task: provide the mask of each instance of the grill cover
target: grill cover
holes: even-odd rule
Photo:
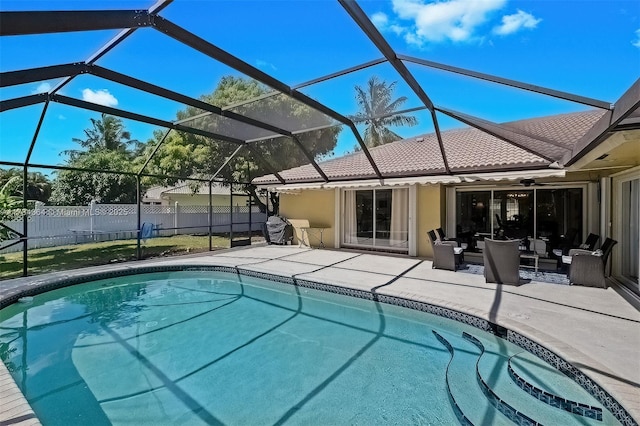
[[[279,216],[270,216],[263,226],[263,231],[266,241],[270,244],[286,244],[287,242],[291,243],[293,239],[293,226],[289,223],[287,219]]]

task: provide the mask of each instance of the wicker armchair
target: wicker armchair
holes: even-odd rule
[[[570,283],[578,285],[606,288],[606,276],[605,272],[609,257],[613,247],[618,242],[608,237],[601,247],[602,255],[600,256],[593,255],[591,251],[575,249],[570,250],[571,260],[569,274],[569,279]]]
[[[504,241],[500,240],[485,239],[485,247],[483,251],[484,269],[484,274],[486,282],[504,284],[519,285],[520,281],[519,273],[520,257],[519,246],[521,241],[517,240],[508,240]]]
[[[432,268],[456,271],[457,267],[461,261],[462,250],[457,247],[457,241],[442,241],[437,239],[435,231],[428,231],[429,238],[433,249],[433,259]],[[461,253],[456,254],[457,250]]]

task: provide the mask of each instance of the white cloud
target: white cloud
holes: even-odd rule
[[[386,14],[381,12],[378,12],[373,14],[370,18],[373,24],[380,30],[382,30],[386,28],[389,20],[387,15]]]
[[[46,93],[50,91],[52,87],[52,85],[48,82],[41,82],[32,92],[32,94]]]
[[[257,61],[256,59],[256,63],[258,67],[263,69],[267,68],[275,71],[277,68],[273,64],[263,60],[258,59]]]
[[[112,107],[118,105],[118,100],[106,89],[102,89],[95,91],[87,88],[82,90],[82,96],[83,100],[89,102],[106,106],[110,106]]]
[[[640,48],[640,29],[639,29],[635,31],[635,35],[636,37],[634,41],[632,41],[632,45],[638,48]]]
[[[393,8],[399,19],[410,22],[406,25],[395,25],[395,32],[401,31],[407,43],[421,46],[427,42],[433,43],[446,41],[463,42],[477,39],[476,30],[488,20],[490,14],[502,8],[507,0],[450,0],[428,3],[423,0],[392,0]]]
[[[521,10],[518,10],[515,14],[503,16],[501,25],[494,28],[493,33],[500,35],[508,35],[516,32],[524,28],[529,29],[534,29],[541,20],[536,18],[532,15]]]

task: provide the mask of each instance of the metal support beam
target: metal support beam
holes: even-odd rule
[[[152,152],[146,160],[142,167],[138,171],[137,175],[140,175],[144,170],[147,166],[156,153],[164,142],[168,136],[172,129],[168,129],[165,133],[164,135],[158,143],[154,148]]]
[[[285,180],[282,177],[270,163],[258,153],[254,146],[250,144],[246,144],[245,147],[253,153],[257,161],[261,161],[266,168],[276,177],[281,184],[286,184]]]
[[[590,152],[607,139],[611,132],[628,117],[632,117],[640,107],[640,79],[639,77],[616,102],[613,111],[605,113],[576,143],[571,153],[568,153],[563,160],[565,166],[569,166],[575,163]]]
[[[139,173],[114,170],[104,170],[89,168],[81,168],[66,166],[47,165],[35,163],[28,163],[27,166],[31,168],[35,168],[51,170],[65,170],[79,172],[96,173],[115,174],[137,177]],[[171,179],[180,180],[185,178],[184,176],[164,175],[146,173],[142,173],[138,176],[145,177],[150,177],[162,179],[166,178]],[[21,162],[0,161],[0,165],[12,167],[23,167],[25,164]],[[207,183],[210,179],[191,178],[190,176],[189,180]]]
[[[98,112],[145,123],[172,129],[173,124],[169,121],[158,119],[127,111],[85,101],[57,94],[51,96],[51,101],[71,106]]]
[[[382,58],[358,65],[339,71],[305,82],[290,87],[296,91],[297,89],[309,86],[357,71],[386,62],[386,59]],[[272,91],[267,93],[266,93],[259,96],[225,106],[221,109],[225,110],[234,108],[265,99],[281,94],[279,91]]]
[[[168,121],[142,115],[123,110],[92,103],[56,94],[51,96],[51,100],[57,102],[64,104],[120,117],[176,130],[220,140],[240,145],[246,143],[242,140],[224,135],[198,129],[181,125],[177,125]]]
[[[491,123],[491,126],[485,125],[484,120],[477,119],[468,115],[443,108],[435,107],[436,110],[468,125],[517,147],[537,156],[552,163],[558,160],[553,159],[522,144],[512,140],[506,137],[490,127],[498,128],[501,126]]]
[[[158,16],[154,21],[153,25],[157,30],[198,51],[284,94],[286,94],[311,108],[321,112],[326,115],[333,118],[342,123],[351,127],[362,148],[370,162],[379,179],[383,178],[376,164],[373,162],[366,146],[359,135],[351,120],[317,101],[293,89],[271,76],[188,31],[177,25],[163,18]]]
[[[100,48],[85,61],[86,64],[93,64],[120,43],[136,31],[137,28],[129,28],[121,31],[114,37]],[[155,15],[174,1],[172,0],[158,0],[155,4],[150,7],[148,11],[149,15]],[[69,83],[75,76],[70,76],[49,91],[53,94],[57,93],[60,89]]]
[[[0,12],[0,36],[39,34],[82,31],[146,27],[151,25],[151,16],[147,10],[98,10],[96,11],[44,11],[12,12]]]
[[[329,179],[322,169],[319,166],[311,154],[304,146],[297,136],[293,135],[292,134],[291,138],[294,142],[302,151],[306,157],[311,163],[314,168],[317,172],[323,179],[327,183]]]
[[[386,58],[380,58],[362,64],[339,71],[323,76],[319,77],[315,79],[292,86],[293,89],[298,89],[316,84],[322,82],[354,72],[355,72],[374,66],[387,62]]]
[[[43,109],[36,127],[29,149],[24,163],[26,168],[27,164],[29,164],[32,153],[38,137],[39,133],[49,105],[49,101],[48,98],[45,102]],[[25,189],[24,194],[26,198],[26,189]],[[26,199],[25,197],[25,208],[26,206]],[[25,181],[26,183],[26,176]]]
[[[462,75],[508,86],[570,101],[603,109],[612,109],[612,104],[608,102],[569,93],[509,79],[452,66],[404,55],[398,55],[399,59],[405,61]]]
[[[28,165],[31,155],[39,134],[48,107],[49,101],[47,100],[44,106],[35,130],[27,155],[26,159],[23,165],[23,207],[24,211],[23,218],[23,231],[22,235],[23,241],[23,276],[28,276],[28,216],[27,212],[28,206]]]
[[[209,181],[209,182],[213,182],[222,170],[245,145],[241,146],[238,146],[236,149],[225,161],[211,177]]]
[[[38,94],[32,95],[0,101],[0,113],[10,110],[27,106],[33,105],[47,101],[49,97],[47,93]]]
[[[353,0],[338,0],[347,12],[361,29],[380,51],[426,107],[430,110],[434,128],[447,174],[451,174],[448,164],[439,126],[435,112],[433,103],[426,93],[402,61],[399,60],[396,53],[366,15],[357,3]]]
[[[140,177],[136,175],[136,191],[137,213],[137,230],[136,257],[137,261],[142,259],[141,238],[141,186]]]
[[[435,109],[431,109],[430,111],[435,132],[442,158],[445,170],[447,174],[452,174],[449,166],[443,140],[441,134],[439,126],[439,122],[438,122]]]
[[[356,123],[364,122],[368,119],[373,119],[384,118],[399,114],[405,114],[418,111],[422,111],[428,109],[424,106],[421,106],[385,114],[380,114],[369,117],[367,119],[353,120],[355,124]],[[292,135],[300,135],[309,132],[325,129],[344,125],[338,122],[336,123],[330,124],[308,128],[291,132]],[[258,142],[270,139],[269,137],[259,137],[261,138],[250,139],[245,141],[248,143]]]
[[[326,176],[321,170],[313,157],[299,141],[294,137],[290,131],[245,116],[231,111],[225,111],[218,107],[207,103],[149,83],[96,65],[88,65],[87,71],[93,75],[137,89],[200,109],[207,111],[213,114],[225,117],[235,121],[261,129],[273,132],[278,135],[291,137],[316,170],[327,180]],[[181,120],[182,123],[187,120]]]
[[[74,76],[83,72],[86,72],[86,65],[83,63],[68,63],[70,64],[65,64],[43,67],[20,70],[0,73],[0,87],[6,87],[23,84],[46,80],[63,77]]]

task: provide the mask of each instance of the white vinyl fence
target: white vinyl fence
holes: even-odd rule
[[[47,206],[37,203],[36,208],[29,211],[28,221],[28,248],[40,248],[82,243],[93,241],[105,241],[137,238],[137,204],[102,204],[92,203],[88,206]],[[209,234],[209,206],[180,205],[176,203],[172,206],[142,205],[141,224],[147,222],[153,224],[153,237],[183,234]],[[212,217],[212,234],[230,233],[232,219],[234,233],[246,233],[249,229],[249,207],[241,206],[233,207],[233,213],[230,206],[220,207],[214,205]],[[255,205],[251,215],[252,231],[261,231],[261,224],[266,221],[266,214],[261,213]],[[5,225],[21,233],[23,229],[22,216],[14,220],[2,221]],[[22,250],[22,244],[17,244],[1,251],[4,253]],[[12,241],[3,241],[0,246],[5,245]]]

